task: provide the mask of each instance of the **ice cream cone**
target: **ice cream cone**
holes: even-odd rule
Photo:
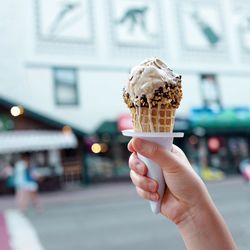
[[[163,106],[159,107],[161,108],[152,108],[142,107],[132,108],[130,109],[132,117],[132,121],[134,130],[138,132],[172,132],[174,127],[175,115],[175,113],[176,109],[172,108],[167,108]]]
[[[125,102],[130,110],[132,117],[132,121],[134,130],[131,132],[126,131],[122,134],[129,136],[141,138],[145,140],[151,141],[159,144],[166,148],[166,150],[170,150],[172,146],[173,138],[181,136],[173,132],[175,117],[175,110],[179,107],[182,96],[182,92],[181,75],[176,75],[167,65],[157,58],[154,58],[146,60],[140,64],[132,68],[127,86],[123,90],[123,98]],[[157,202],[151,202],[151,208],[154,213],[159,213],[161,201],[165,188],[165,183],[161,169],[158,165],[151,160],[139,154],[137,155],[145,164],[148,168],[148,176],[156,180],[159,184],[158,192],[160,195],[160,200]]]

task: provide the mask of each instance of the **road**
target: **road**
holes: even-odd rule
[[[29,210],[26,216],[33,226],[37,233],[44,250],[127,250],[131,249],[142,250],[161,250],[165,249],[174,250],[180,250],[185,249],[183,242],[175,226],[160,215],[153,215],[150,210],[148,202],[140,199],[137,195],[132,185],[128,182],[126,183],[118,183],[97,185],[79,189],[73,188],[62,192],[42,194],[41,199],[44,209],[40,212],[33,210]],[[227,223],[235,239],[240,250],[250,250],[250,184],[246,184],[239,178],[232,178],[219,182],[207,183],[209,191]],[[0,209],[6,209],[12,203],[6,197],[0,205]]]

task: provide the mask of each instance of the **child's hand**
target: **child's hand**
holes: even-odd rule
[[[204,184],[194,171],[181,149],[174,145],[171,152],[166,151],[164,148],[153,143],[147,142],[140,139],[132,139],[127,147],[133,153],[130,158],[129,163],[131,170],[131,178],[136,188],[139,195],[144,198],[155,201],[159,200],[159,194],[157,193],[158,183],[147,176],[147,168],[143,162],[138,159],[137,152],[151,159],[155,162],[162,168],[166,184],[166,188],[161,205],[161,213],[172,221],[177,224],[188,216],[192,209],[203,202],[208,195]]]

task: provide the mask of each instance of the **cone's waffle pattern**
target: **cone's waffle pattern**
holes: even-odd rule
[[[171,132],[173,131],[175,116],[175,110],[177,110],[172,108],[165,109],[167,108],[151,108],[140,107],[136,108],[131,108],[132,119],[134,130],[137,132]]]

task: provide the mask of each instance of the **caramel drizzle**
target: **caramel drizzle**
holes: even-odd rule
[[[152,105],[149,99],[147,97],[148,105],[149,103],[148,113],[149,121],[150,131],[153,132],[154,132],[154,128],[152,120]]]

